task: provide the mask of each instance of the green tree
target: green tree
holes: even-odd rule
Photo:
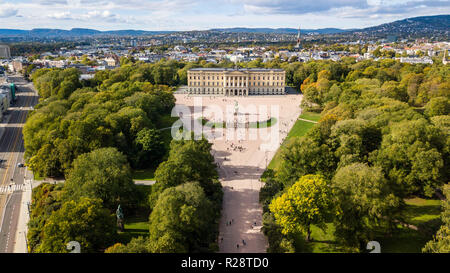
[[[279,170],[276,175],[276,179],[278,180],[286,186],[290,186],[301,177],[308,174],[321,174],[326,177],[330,177],[334,171],[335,167],[335,163],[334,156],[330,149],[326,144],[322,144],[318,141],[307,136],[300,138],[296,138],[283,149],[281,155],[283,160]]]
[[[450,114],[450,106],[449,99],[445,97],[437,97],[433,98],[426,104],[425,109],[425,114],[429,117],[444,115],[446,115]]]
[[[116,233],[116,228],[114,216],[110,214],[107,210],[103,208],[101,200],[82,197],[77,201],[69,201],[63,204],[60,209],[52,213],[42,231],[42,241],[36,251],[42,253],[67,253],[66,245],[71,241],[79,241],[82,253],[97,252],[104,250],[108,244],[110,244],[114,238]]]
[[[209,245],[216,239],[214,230],[215,222],[213,207],[211,203],[205,195],[201,186],[197,183],[186,183],[179,186],[166,189],[161,194],[150,216],[150,227],[149,244],[152,252],[163,253],[182,253],[191,252],[208,251]]]
[[[97,198],[103,201],[105,207],[114,210],[120,204],[125,207],[132,207],[136,191],[136,187],[131,177],[131,173],[129,165],[125,156],[114,148],[102,148],[80,156],[74,161],[73,168],[69,172],[65,185],[66,198],[76,200],[81,197]]]
[[[427,243],[423,249],[423,252],[434,253],[450,253],[450,186],[446,185],[443,190],[445,195],[446,199],[442,201],[442,208],[441,219],[443,223],[439,230],[437,232],[433,239]]]
[[[120,243],[117,243],[110,247],[105,250],[105,253],[149,253],[149,249],[148,242],[147,238],[145,238],[141,236],[132,239],[129,243],[125,245]]]
[[[42,231],[49,218],[53,212],[59,210],[62,204],[62,185],[58,185],[45,183],[43,183],[33,189],[32,194],[32,201],[30,207],[31,208],[30,215],[30,219],[28,223],[27,243],[29,252],[36,252],[36,250],[40,245],[43,238],[42,235]]]
[[[158,161],[166,152],[166,148],[163,140],[158,130],[145,128],[138,132],[135,140],[136,152],[134,161],[138,162],[137,166],[141,167],[151,166],[155,166],[159,163]]]
[[[269,207],[275,218],[277,223],[282,227],[283,234],[288,234],[300,231],[306,234],[306,241],[310,241],[311,237],[311,225],[317,226],[324,230],[326,229],[325,221],[329,220],[333,210],[332,194],[329,186],[323,177],[319,175],[306,175],[301,178],[295,183],[287,189],[285,193],[273,200]]]
[[[388,183],[379,167],[369,167],[368,165],[360,163],[355,163],[338,169],[332,181],[332,186],[335,196],[336,204],[339,208],[339,212],[335,220],[335,235],[344,244],[350,246],[359,247],[363,249],[368,241],[374,238],[374,233],[375,229],[386,228],[392,228],[394,219],[398,216],[401,200],[394,195],[390,189]]]
[[[411,194],[423,194],[430,196],[434,193],[435,189],[440,187],[446,180],[444,169],[444,160],[442,152],[445,146],[445,137],[441,130],[430,124],[424,118],[419,120],[405,121],[392,125],[390,133],[384,137],[380,149],[376,155],[375,163],[383,168],[389,178],[391,184],[397,196],[405,197]]]
[[[220,200],[220,196],[216,195],[220,193],[220,186],[216,180],[218,176],[214,159],[210,152],[211,148],[211,144],[205,139],[200,140],[172,140],[168,160],[160,164],[155,173],[155,180],[158,182],[153,186],[150,201],[151,207],[153,207],[160,193],[166,188],[176,186],[186,182],[199,182],[203,188],[206,195],[214,200]]]

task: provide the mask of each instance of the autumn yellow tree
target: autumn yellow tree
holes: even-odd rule
[[[289,188],[280,196],[274,199],[269,206],[270,211],[274,214],[276,222],[281,226],[283,234],[291,234],[297,232],[302,232],[306,233],[306,240],[310,242],[311,236],[311,225],[315,225],[323,229],[326,229],[326,222],[333,213],[332,195],[328,185],[324,178],[320,175],[305,175]]]

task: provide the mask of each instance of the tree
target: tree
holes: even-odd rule
[[[135,199],[136,187],[131,177],[131,171],[125,156],[114,148],[102,148],[79,156],[74,162],[73,169],[69,170],[68,178],[65,183],[65,194],[66,198],[76,200],[81,197],[99,198],[107,208],[114,210],[120,204],[124,207],[132,207],[134,204],[133,200]]]
[[[160,158],[165,154],[166,150],[163,140],[158,130],[145,128],[138,132],[135,140],[136,150],[136,157],[135,161],[139,163],[138,167],[152,166],[156,166]]]
[[[30,215],[30,219],[28,223],[28,230],[27,237],[28,251],[32,253],[36,251],[37,247],[40,245],[43,238],[42,235],[42,231],[49,218],[53,212],[58,210],[61,208],[62,202],[61,198],[62,192],[62,185],[54,184],[43,183],[33,189],[32,195],[32,199]]]
[[[449,99],[445,97],[437,97],[433,98],[426,104],[425,109],[425,114],[429,117],[444,115],[446,115],[450,114],[450,106]]]
[[[389,134],[384,136],[380,149],[376,155],[376,159],[373,160],[377,165],[383,167],[397,196],[402,197],[417,193],[430,196],[434,193],[435,189],[441,186],[446,181],[443,155],[441,151],[444,151],[445,143],[445,137],[441,130],[430,124],[424,119],[400,122],[392,126]]]
[[[306,233],[306,241],[310,241],[311,237],[311,225],[315,225],[323,229],[326,228],[325,222],[329,220],[333,209],[332,194],[327,183],[323,177],[319,175],[306,175],[301,178],[289,188],[280,196],[272,200],[272,202],[269,206],[271,212],[273,213],[277,223],[281,226],[283,234],[288,234],[300,231]]]
[[[208,197],[212,200],[220,200],[220,196],[216,195],[220,192],[220,185],[215,181],[218,176],[214,159],[210,152],[211,148],[211,144],[205,139],[200,140],[172,140],[168,160],[159,165],[155,173],[155,179],[157,182],[153,187],[150,202],[152,208],[160,193],[165,189],[188,182],[199,182]]]
[[[110,247],[105,250],[105,253],[149,253],[149,248],[147,239],[141,236],[132,239],[128,244],[124,245],[120,243],[117,243]]]
[[[304,137],[300,138],[296,138],[283,149],[281,155],[283,160],[279,170],[275,178],[286,186],[290,186],[301,177],[308,174],[321,174],[326,177],[333,173],[335,168],[334,157],[328,146],[317,141],[309,137]]]
[[[214,230],[215,222],[213,207],[211,203],[205,195],[201,186],[197,183],[186,183],[179,186],[166,189],[161,194],[149,218],[150,226],[149,245],[152,252],[163,253],[182,253],[191,252],[208,251],[209,247],[209,243],[213,242],[216,238]]]
[[[394,195],[389,187],[388,183],[379,167],[369,167],[368,165],[360,163],[355,163],[338,169],[332,181],[332,185],[336,202],[339,212],[335,220],[336,231],[335,232],[336,237],[346,245],[351,246],[357,246],[363,249],[368,241],[374,238],[374,229],[379,228],[393,227],[393,219],[397,216],[402,201]]]
[[[32,76],[35,85],[43,99],[29,116],[24,131],[24,137],[26,152],[26,160],[35,173],[45,176],[63,176],[71,167],[74,159],[79,155],[104,147],[114,147],[125,154],[129,163],[134,168],[154,168],[162,161],[166,151],[158,132],[152,130],[165,125],[167,117],[175,104],[175,100],[171,87],[151,84],[153,64],[138,64],[125,65],[114,70],[98,72],[93,80],[83,88],[79,81],[79,71],[75,69],[41,69],[34,72]],[[176,62],[161,62],[160,66],[169,67],[175,71],[181,65]],[[143,150],[142,144],[147,138],[146,145],[151,150]]]
[[[442,208],[441,219],[443,223],[439,230],[437,232],[433,239],[427,243],[423,249],[423,252],[436,253],[450,253],[450,185],[446,185],[443,190],[445,195],[446,199],[442,201]]]
[[[357,119],[345,119],[347,120],[337,121],[336,123],[332,128],[329,142],[332,146],[332,150],[335,151],[335,155],[340,159],[339,166],[354,162],[367,162],[370,153],[378,148],[381,142],[381,131],[363,120]]]
[[[42,231],[42,241],[36,251],[42,253],[67,253],[66,245],[71,241],[76,241],[80,243],[81,248],[81,252],[85,253],[102,251],[106,246],[112,242],[116,233],[116,229],[114,216],[110,214],[107,210],[102,207],[102,201],[98,199],[94,199],[83,197],[76,202],[72,200],[64,203],[60,209],[52,213]]]

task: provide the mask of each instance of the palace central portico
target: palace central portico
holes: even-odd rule
[[[240,96],[259,95],[281,95],[285,93],[285,71],[281,69],[262,69],[258,68],[252,69],[209,68],[196,68],[188,70],[188,88],[189,94],[206,95]]]

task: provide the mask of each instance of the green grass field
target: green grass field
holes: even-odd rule
[[[269,169],[276,170],[280,167],[281,163],[281,149],[292,141],[292,139],[296,137],[300,137],[304,135],[315,125],[314,123],[301,120],[297,120],[281,146],[273,158],[268,166]],[[309,120],[314,121],[318,121],[320,118],[320,114],[307,112],[300,115],[300,118]]]
[[[149,226],[148,219],[143,217],[134,217],[136,218],[125,219],[124,232],[119,232],[119,234],[120,242],[124,244],[128,243],[132,238],[136,238],[140,236],[141,236],[145,237],[149,235]]]
[[[262,122],[253,122],[249,123],[249,128],[268,128],[276,124],[277,120],[276,118],[271,118],[270,120]],[[226,128],[226,122],[219,122],[207,124],[210,121],[204,118],[201,118],[202,125],[212,128]]]
[[[398,225],[398,229],[390,235],[381,233],[374,239],[380,243],[382,253],[420,253],[425,244],[432,239],[435,229],[439,227],[436,223],[440,216],[441,210],[441,205],[440,200],[434,199],[412,198],[414,199],[406,199],[405,222],[419,227],[419,230],[416,230]],[[296,242],[296,250],[303,252],[321,253],[334,252],[345,252],[346,250],[338,246],[334,234],[334,224],[329,223],[325,232],[314,226],[311,227],[312,232],[311,236],[314,241],[307,243],[303,240],[303,235],[301,234]]]
[[[33,173],[34,179],[36,181],[40,181],[44,180],[44,177],[42,177],[37,173]]]
[[[300,115],[300,118],[304,119],[318,122],[320,119],[320,114],[311,112],[305,112]]]
[[[155,170],[156,169],[145,169],[143,170],[133,170],[132,173],[132,179],[135,180],[155,180],[154,176]]]

